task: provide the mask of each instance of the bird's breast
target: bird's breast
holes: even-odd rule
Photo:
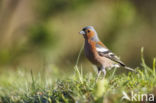
[[[85,45],[84,49],[86,57],[87,57],[89,61],[96,65],[97,65],[101,64],[98,62],[97,55],[96,48],[93,47],[95,47],[95,43],[93,42],[88,42],[90,43],[86,42]]]

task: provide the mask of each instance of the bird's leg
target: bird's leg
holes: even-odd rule
[[[103,75],[103,79],[106,75],[106,71],[104,67],[102,67],[102,71],[104,76]]]
[[[98,73],[96,78],[96,82],[99,78],[101,73],[102,72],[100,67],[98,67]]]

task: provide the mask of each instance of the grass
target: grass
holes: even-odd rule
[[[81,68],[76,65],[74,68],[74,73],[70,75],[64,77],[60,79],[57,79],[58,76],[49,75],[44,77],[44,80],[41,74],[35,75],[32,71],[29,73],[22,71],[13,72],[13,73],[10,72],[4,75],[4,74],[0,76],[0,103],[55,103],[132,103],[132,101],[124,100],[121,99],[123,95],[123,92],[127,93],[129,96],[132,90],[133,91],[138,94],[145,93],[149,94],[152,93],[155,95],[156,91],[156,74],[155,70],[156,64],[156,59],[153,60],[153,67],[151,68],[147,66],[143,58],[143,48],[142,51],[142,56],[141,58],[142,62],[141,67],[137,68],[136,67],[137,73],[131,72],[117,74],[118,69],[114,69],[108,72],[106,78],[98,80],[96,83],[95,80],[96,75],[91,73],[85,74],[83,73],[82,68]],[[77,63],[78,65],[78,60]]]

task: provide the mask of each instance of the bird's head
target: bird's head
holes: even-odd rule
[[[96,31],[93,26],[87,26],[83,28],[81,32],[80,30],[80,34],[82,34],[83,35],[85,39],[90,39],[94,41],[99,41],[99,39]]]

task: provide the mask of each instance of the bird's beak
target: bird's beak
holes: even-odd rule
[[[84,35],[86,33],[84,31],[80,31],[79,33]]]

